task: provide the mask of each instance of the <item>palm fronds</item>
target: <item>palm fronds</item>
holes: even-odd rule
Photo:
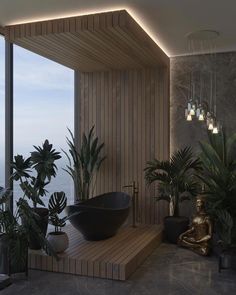
[[[198,177],[205,186],[204,194],[206,195],[208,208],[209,211],[217,222],[217,226],[219,230],[220,238],[226,246],[230,242],[229,233],[231,236],[232,242],[236,244],[236,133],[227,138],[225,131],[223,131],[218,134],[213,135],[209,133],[209,143],[205,142],[200,143],[201,150],[200,157],[202,161],[203,170],[201,172]],[[231,228],[230,231],[226,232],[226,227]]]
[[[197,171],[201,170],[201,163],[199,159],[193,155],[192,149],[190,147],[186,147],[175,152],[174,152],[169,161],[160,161],[156,159],[152,161],[147,162],[147,166],[145,169],[145,178],[148,184],[155,182],[159,183],[158,184],[158,195],[157,200],[165,200],[174,203],[174,215],[179,215],[179,202],[188,199],[193,195],[197,194],[199,190],[199,184],[196,180],[194,174]]]

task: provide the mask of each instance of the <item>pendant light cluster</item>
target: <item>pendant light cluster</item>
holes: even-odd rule
[[[219,36],[218,32],[206,30],[198,31],[187,35],[189,50],[191,55],[202,54],[208,54],[204,56],[206,56],[210,62],[211,66],[210,69],[197,71],[192,70],[189,74],[190,76],[187,106],[186,105],[185,112],[185,117],[188,122],[197,121],[205,123],[208,130],[214,134],[218,134],[220,129],[220,125],[218,121],[216,116],[217,98],[217,86],[216,59],[214,39]]]

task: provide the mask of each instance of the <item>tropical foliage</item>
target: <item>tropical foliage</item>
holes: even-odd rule
[[[42,146],[34,146],[35,151],[31,152],[31,156],[26,159],[21,155],[15,156],[12,166],[14,171],[12,177],[16,181],[20,181],[20,186],[25,196],[32,200],[34,208],[38,205],[44,206],[44,203],[41,198],[47,194],[46,186],[50,183],[52,177],[55,177],[57,168],[55,161],[61,158],[60,153],[53,149],[53,145],[49,143],[46,139]]]
[[[48,204],[49,212],[49,221],[55,228],[55,232],[57,232],[61,231],[61,228],[65,226],[67,217],[60,218],[60,216],[59,216],[63,211],[65,208],[67,204],[67,199],[64,192],[54,192],[51,196],[49,200],[49,206]]]
[[[8,208],[8,205],[12,194],[10,190],[0,187],[0,235],[4,240],[9,249],[10,261],[11,268],[15,269],[24,267],[25,269],[26,265],[28,252],[28,246],[32,232],[38,236],[45,250],[50,250],[50,247],[47,242],[42,235],[40,230],[37,224],[37,216],[32,210],[29,206],[27,202],[24,198],[20,198],[16,203],[16,209],[14,213]],[[24,222],[21,221],[24,220]]]
[[[157,201],[161,200],[165,200],[171,203],[173,207],[173,215],[178,217],[179,213],[180,202],[187,200],[194,196],[198,193],[199,189],[199,184],[196,180],[194,173],[201,169],[201,164],[199,159],[194,156],[191,147],[186,147],[173,153],[169,161],[160,161],[156,159],[152,161],[147,162],[147,166],[145,169],[145,178],[148,184],[155,182],[159,183],[158,184],[158,195],[156,198]]]
[[[96,176],[99,169],[102,163],[107,157],[101,156],[102,151],[104,147],[104,143],[99,144],[99,138],[94,136],[94,125],[90,130],[88,136],[84,132],[82,137],[81,148],[77,150],[74,137],[71,131],[69,129],[70,136],[70,140],[67,136],[67,141],[69,148],[69,153],[63,151],[67,157],[69,163],[66,167],[65,171],[71,176],[74,182],[76,198],[81,201],[86,200],[91,196],[94,186],[96,182]]]
[[[228,137],[224,131],[213,135],[209,133],[209,142],[200,142],[201,150],[200,157],[202,161],[203,170],[199,176],[199,178],[205,186],[204,193],[207,197],[208,210],[216,221],[216,226],[222,242],[225,247],[236,243],[236,133]]]

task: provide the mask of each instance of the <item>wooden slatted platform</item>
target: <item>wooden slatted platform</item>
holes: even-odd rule
[[[84,240],[81,234],[70,225],[66,227],[70,242],[69,249],[64,253],[59,255],[60,259],[59,261],[47,255],[41,251],[30,251],[29,256],[29,268],[47,271],[75,274],[85,276],[96,277],[117,280],[126,280],[155,248],[158,247],[162,239],[162,227],[155,225],[143,225],[136,228],[128,227],[122,227],[116,236],[106,240],[100,241],[88,241]]]

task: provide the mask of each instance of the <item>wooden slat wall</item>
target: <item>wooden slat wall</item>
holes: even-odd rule
[[[139,207],[138,212],[140,222],[149,224],[160,223],[164,216],[168,214],[167,203],[157,203],[153,200],[154,192],[154,188],[149,189],[145,184],[143,171],[147,161],[155,157],[159,159],[167,159],[169,155],[169,74],[168,68],[149,68],[142,70],[114,70],[103,72],[80,73],[80,79],[77,84],[80,90],[80,117],[78,129],[80,133],[87,132],[94,124],[96,127],[96,133],[99,137],[101,142],[105,142],[105,153],[107,157],[101,168],[97,181],[95,195],[106,192],[125,190],[121,187],[130,183],[134,180],[139,182]]]

